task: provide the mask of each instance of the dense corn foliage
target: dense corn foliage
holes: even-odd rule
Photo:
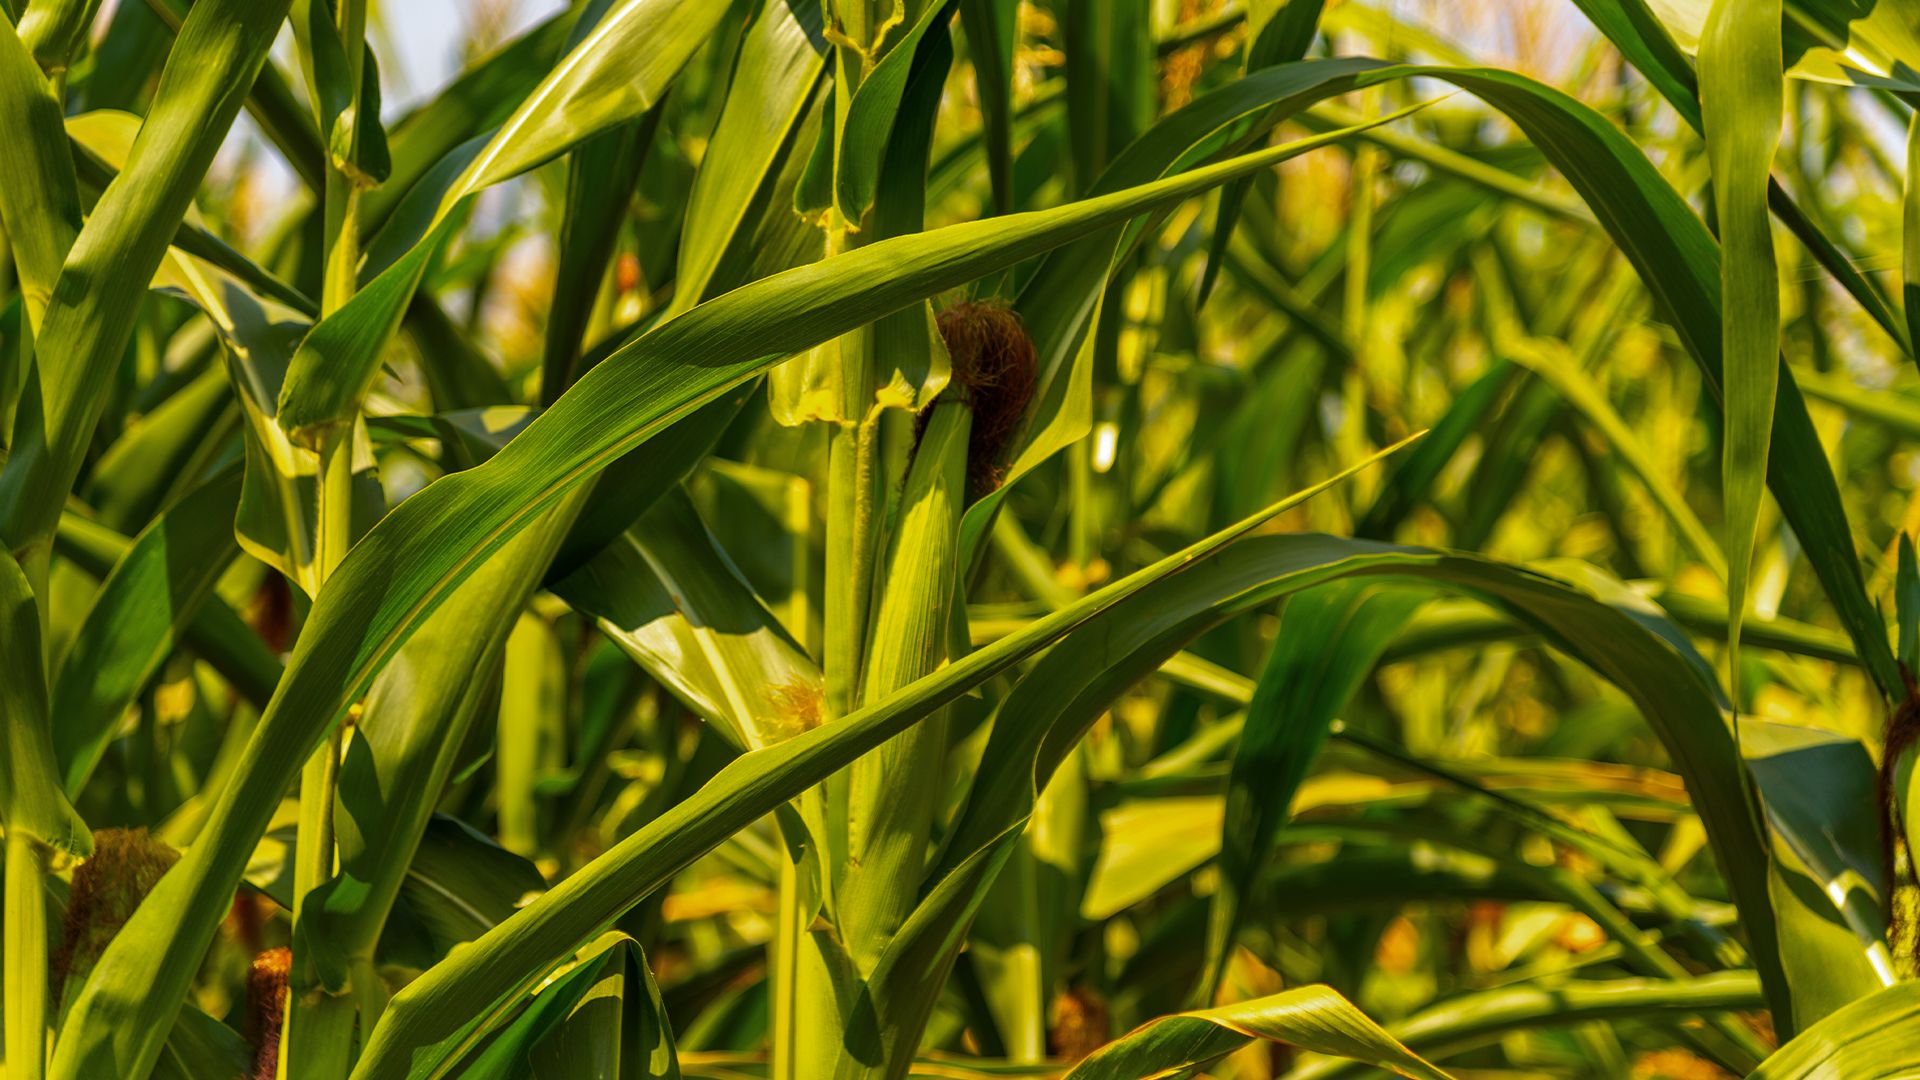
[[[1920,577],[1910,536],[1920,529],[1920,4],[1912,0],[645,0],[462,0],[457,75],[420,91],[397,0],[0,0],[0,772],[6,1080],[843,1078],[1872,1077],[1920,1073],[1910,822],[1920,815]]]

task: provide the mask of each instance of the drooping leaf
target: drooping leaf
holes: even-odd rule
[[[1910,1075],[1920,1067],[1920,1044],[1913,1036],[1916,1021],[1920,1021],[1920,983],[1908,979],[1841,1008],[1784,1045],[1749,1076],[1751,1080],[1811,1080],[1842,1077],[1881,1080]]]
[[[1729,659],[1737,703],[1740,693],[1738,628],[1747,603],[1749,574],[1774,425],[1781,344],[1778,274],[1766,201],[1768,181],[1782,123],[1784,93],[1780,39],[1781,10],[1777,0],[1716,0],[1700,43],[1700,85],[1704,132],[1712,171],[1716,215],[1721,241],[1723,436],[1723,488],[1728,532]]]
[[[1480,1044],[1501,1034],[1535,1028],[1556,1028],[1591,1020],[1604,1021],[1664,1017],[1674,1021],[1692,1020],[1704,1012],[1744,1010],[1759,1003],[1759,990],[1750,972],[1728,971],[1690,978],[1581,980],[1550,987],[1526,984],[1466,994],[1443,1000],[1408,1019],[1387,1026],[1390,1034],[1414,1051],[1434,1058]],[[1328,1080],[1360,1074],[1349,1062],[1321,1058],[1296,1069],[1293,1075],[1301,1080]]]
[[[644,952],[637,943],[629,940],[614,945],[599,969],[598,979],[569,1014],[530,1054],[530,1075],[536,1080],[677,1080],[681,1075],[670,1019]]]
[[[1427,599],[1421,592],[1375,588],[1362,583],[1339,583],[1308,591],[1289,600],[1283,611],[1279,634],[1252,702],[1228,782],[1222,849],[1222,883],[1215,896],[1209,931],[1206,971],[1194,999],[1210,1001],[1225,968],[1258,874],[1287,818],[1295,795],[1316,760],[1332,724],[1398,630]]]
[[[1377,456],[1251,517],[917,681],[882,702],[729,763],[710,783],[602,856],[596,867],[572,876],[468,950],[448,959],[396,996],[357,1070],[365,1080],[404,1075],[416,1064],[455,1057],[485,1030],[496,1014],[536,980],[550,961],[555,940],[583,944],[590,928],[604,924],[713,845],[977,684],[1116,604],[1232,542],[1283,508],[1301,502],[1382,456]],[[897,1040],[920,1029],[884,1025],[872,1037]],[[484,986],[493,1004],[476,1015],[472,998]],[[851,1051],[864,1061],[884,1060],[864,1045]]]
[[[1325,986],[1309,986],[1237,1004],[1156,1019],[1097,1051],[1066,1074],[1067,1080],[1116,1080],[1173,1073],[1208,1065],[1258,1038],[1369,1064],[1406,1077],[1441,1080],[1449,1076],[1405,1047],[1335,991]]]

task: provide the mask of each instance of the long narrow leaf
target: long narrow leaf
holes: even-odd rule
[[[1767,184],[1783,118],[1783,84],[1779,0],[1716,0],[1700,45],[1701,102],[1721,241],[1723,393],[1726,421],[1723,431],[1723,495],[1726,505],[1728,541],[1729,655],[1737,701],[1739,690],[1739,624],[1745,610],[1756,525],[1764,488],[1775,411],[1781,342],[1778,275],[1766,202]]]

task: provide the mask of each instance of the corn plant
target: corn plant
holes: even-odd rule
[[[437,91],[414,90],[395,5],[349,0],[0,0],[0,726],[7,1080],[817,1077],[1894,1076],[1920,1071],[1910,857],[1920,725],[1920,473],[1920,352],[1920,12],[1907,0],[1455,0],[601,0],[467,4],[460,71]]]

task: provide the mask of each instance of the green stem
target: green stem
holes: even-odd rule
[[[859,423],[835,423],[830,433],[824,627],[825,692],[830,716],[837,718],[851,714],[858,704],[873,575],[878,427],[877,415]],[[842,1018],[830,1003],[840,1000],[836,974],[845,970],[823,951],[836,946],[813,931],[805,904],[797,909],[791,957],[794,1008],[826,1009],[803,1024],[797,1012],[781,1025],[791,1032],[790,1053],[779,1067],[792,1077],[828,1076],[838,1053]],[[849,849],[850,778],[844,770],[822,781],[818,795],[822,850],[815,863],[825,880],[811,885],[832,895]],[[796,897],[811,884],[803,879],[796,882]]]
[[[856,707],[871,595],[875,508],[877,493],[877,416],[860,422],[837,424],[830,435],[825,627],[826,643],[825,670],[827,703],[834,716],[845,715]]]
[[[45,1073],[46,1041],[48,949],[46,911],[43,883],[47,870],[42,847],[34,837],[18,828],[9,830],[6,837],[4,914],[5,1002],[4,1015],[6,1076],[11,1080],[41,1080]]]
[[[320,452],[320,486],[318,499],[313,574],[315,595],[344,558],[351,543],[351,532],[353,433],[350,427],[329,439]]]
[[[351,1068],[356,1001],[351,997],[331,995],[315,987],[305,991],[289,990],[287,1005],[287,1026],[279,1045],[278,1075],[285,1078],[345,1077]],[[298,1015],[298,1026],[292,1023]]]
[[[771,1020],[770,1060],[771,1080],[798,1080],[795,1033],[798,950],[802,929],[799,923],[798,868],[793,859],[784,857],[779,864],[779,903],[771,966],[773,1016]]]
[[[339,728],[312,755],[303,767],[294,873],[294,918],[297,925],[308,893],[334,875],[334,799],[342,741]],[[348,522],[351,499],[351,432],[332,436],[320,450],[321,472],[312,583],[316,595],[343,557],[350,540]]]
[[[285,1037],[281,1041],[280,1075],[305,1080],[344,1080],[352,1065],[352,1035],[360,1001],[383,1004],[385,991],[369,964],[354,963],[347,993],[332,996],[304,974],[312,971],[310,960],[296,956],[294,983],[287,1008]],[[338,726],[302,769],[294,875],[294,923],[299,926],[307,895],[334,876],[337,849],[333,817],[344,733]],[[316,596],[350,548],[354,430],[351,425],[330,434],[320,449],[316,539],[311,570],[311,592]],[[338,312],[356,293],[360,258],[358,212],[362,185],[336,160],[330,161],[324,186],[324,262],[321,318]],[[361,77],[365,56],[366,3],[361,0],[342,0],[334,8],[336,28],[345,53],[353,99],[349,110],[338,119],[350,129],[346,155],[349,164],[357,159]],[[328,117],[320,116],[323,138]],[[366,1018],[369,1028],[377,1011]]]

